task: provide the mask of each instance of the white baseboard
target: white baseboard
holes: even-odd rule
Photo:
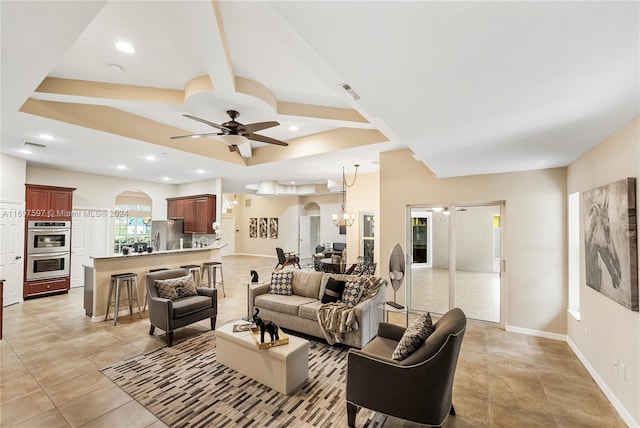
[[[621,417],[628,426],[634,428],[640,428],[640,425],[626,409],[591,365],[586,357],[582,353],[572,340],[566,335],[505,325],[505,330],[510,332],[562,341],[566,342],[592,377],[596,383]]]
[[[607,385],[580,350],[568,336],[566,342],[587,370],[602,391],[628,426],[636,428],[640,427],[640,423],[638,423],[626,409]]]
[[[259,254],[241,253],[235,253],[234,256],[244,256],[259,257],[263,257],[277,259],[277,256],[267,255]]]
[[[562,334],[546,332],[547,331],[542,331],[513,326],[505,325],[505,330],[509,332],[522,334],[532,336],[561,341],[565,342],[567,340],[567,336]]]

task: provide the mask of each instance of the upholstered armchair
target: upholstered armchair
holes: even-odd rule
[[[416,423],[440,427],[449,414],[455,415],[452,399],[453,381],[459,353],[466,326],[466,315],[458,308],[454,308],[441,317],[434,325],[435,330],[422,345],[402,361],[392,360],[392,355],[405,330],[399,326],[387,323],[380,323],[377,337],[360,350],[350,349],[348,354],[346,394],[348,423],[348,427],[355,427],[357,408],[362,407]]]
[[[170,269],[149,273],[145,276],[148,296],[150,327],[149,335],[153,335],[156,327],[167,332],[167,343],[170,348],[173,344],[173,333],[175,329],[209,318],[211,322],[211,330],[215,329],[217,313],[217,290],[203,287],[196,287],[197,294],[172,300],[160,297],[155,281],[183,277],[190,275],[187,269]]]

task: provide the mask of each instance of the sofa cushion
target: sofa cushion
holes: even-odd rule
[[[392,357],[394,360],[401,361],[405,359],[421,346],[434,330],[432,320],[429,313],[421,316],[410,324],[404,333],[393,352]]]
[[[292,271],[293,273],[293,282],[292,286],[293,290],[293,294],[316,299],[319,299],[320,286],[322,278],[322,273],[313,271],[304,271],[297,269]]]
[[[272,272],[269,290],[270,294],[284,295],[288,296],[292,294],[293,271],[282,271],[280,272]]]
[[[174,300],[197,295],[196,287],[192,275],[187,275],[179,277],[160,280],[155,280],[155,283],[158,290],[158,295],[162,298]]]
[[[212,298],[210,297],[197,295],[195,296],[191,296],[180,299],[173,302],[173,306],[174,318],[178,318],[201,310],[206,309],[212,306]]]
[[[352,307],[357,305],[361,298],[363,293],[363,282],[359,280],[348,280],[345,285],[345,288],[342,295],[341,301],[347,305]]]
[[[289,296],[267,293],[255,297],[255,306],[276,312],[297,316],[298,316],[300,306],[315,301],[316,299],[309,298],[302,296],[293,295]]]
[[[298,317],[304,318],[312,320],[317,321],[317,313],[318,309],[322,304],[319,300],[314,300],[313,302],[302,305],[299,308]]]
[[[341,299],[345,286],[345,281],[338,280],[333,278],[329,278],[324,291],[321,301],[323,303],[329,303],[336,302]]]
[[[338,280],[347,281],[352,279],[356,280],[361,279],[354,275],[339,274],[331,273],[323,273],[322,278],[320,284],[320,293],[316,299],[321,300],[325,290],[327,282],[328,282],[329,278],[333,278]]]

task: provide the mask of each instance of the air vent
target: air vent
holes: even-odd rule
[[[42,148],[46,148],[46,145],[41,144],[37,143],[33,143],[28,141],[25,141],[23,145],[26,147],[33,147]]]
[[[245,199],[245,207],[247,208],[251,207],[251,199]]]

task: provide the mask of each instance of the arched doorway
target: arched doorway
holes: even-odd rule
[[[320,244],[321,236],[320,206],[314,202],[309,202],[303,206],[300,218],[300,246],[299,250],[301,259],[308,258],[315,253],[315,248]]]

